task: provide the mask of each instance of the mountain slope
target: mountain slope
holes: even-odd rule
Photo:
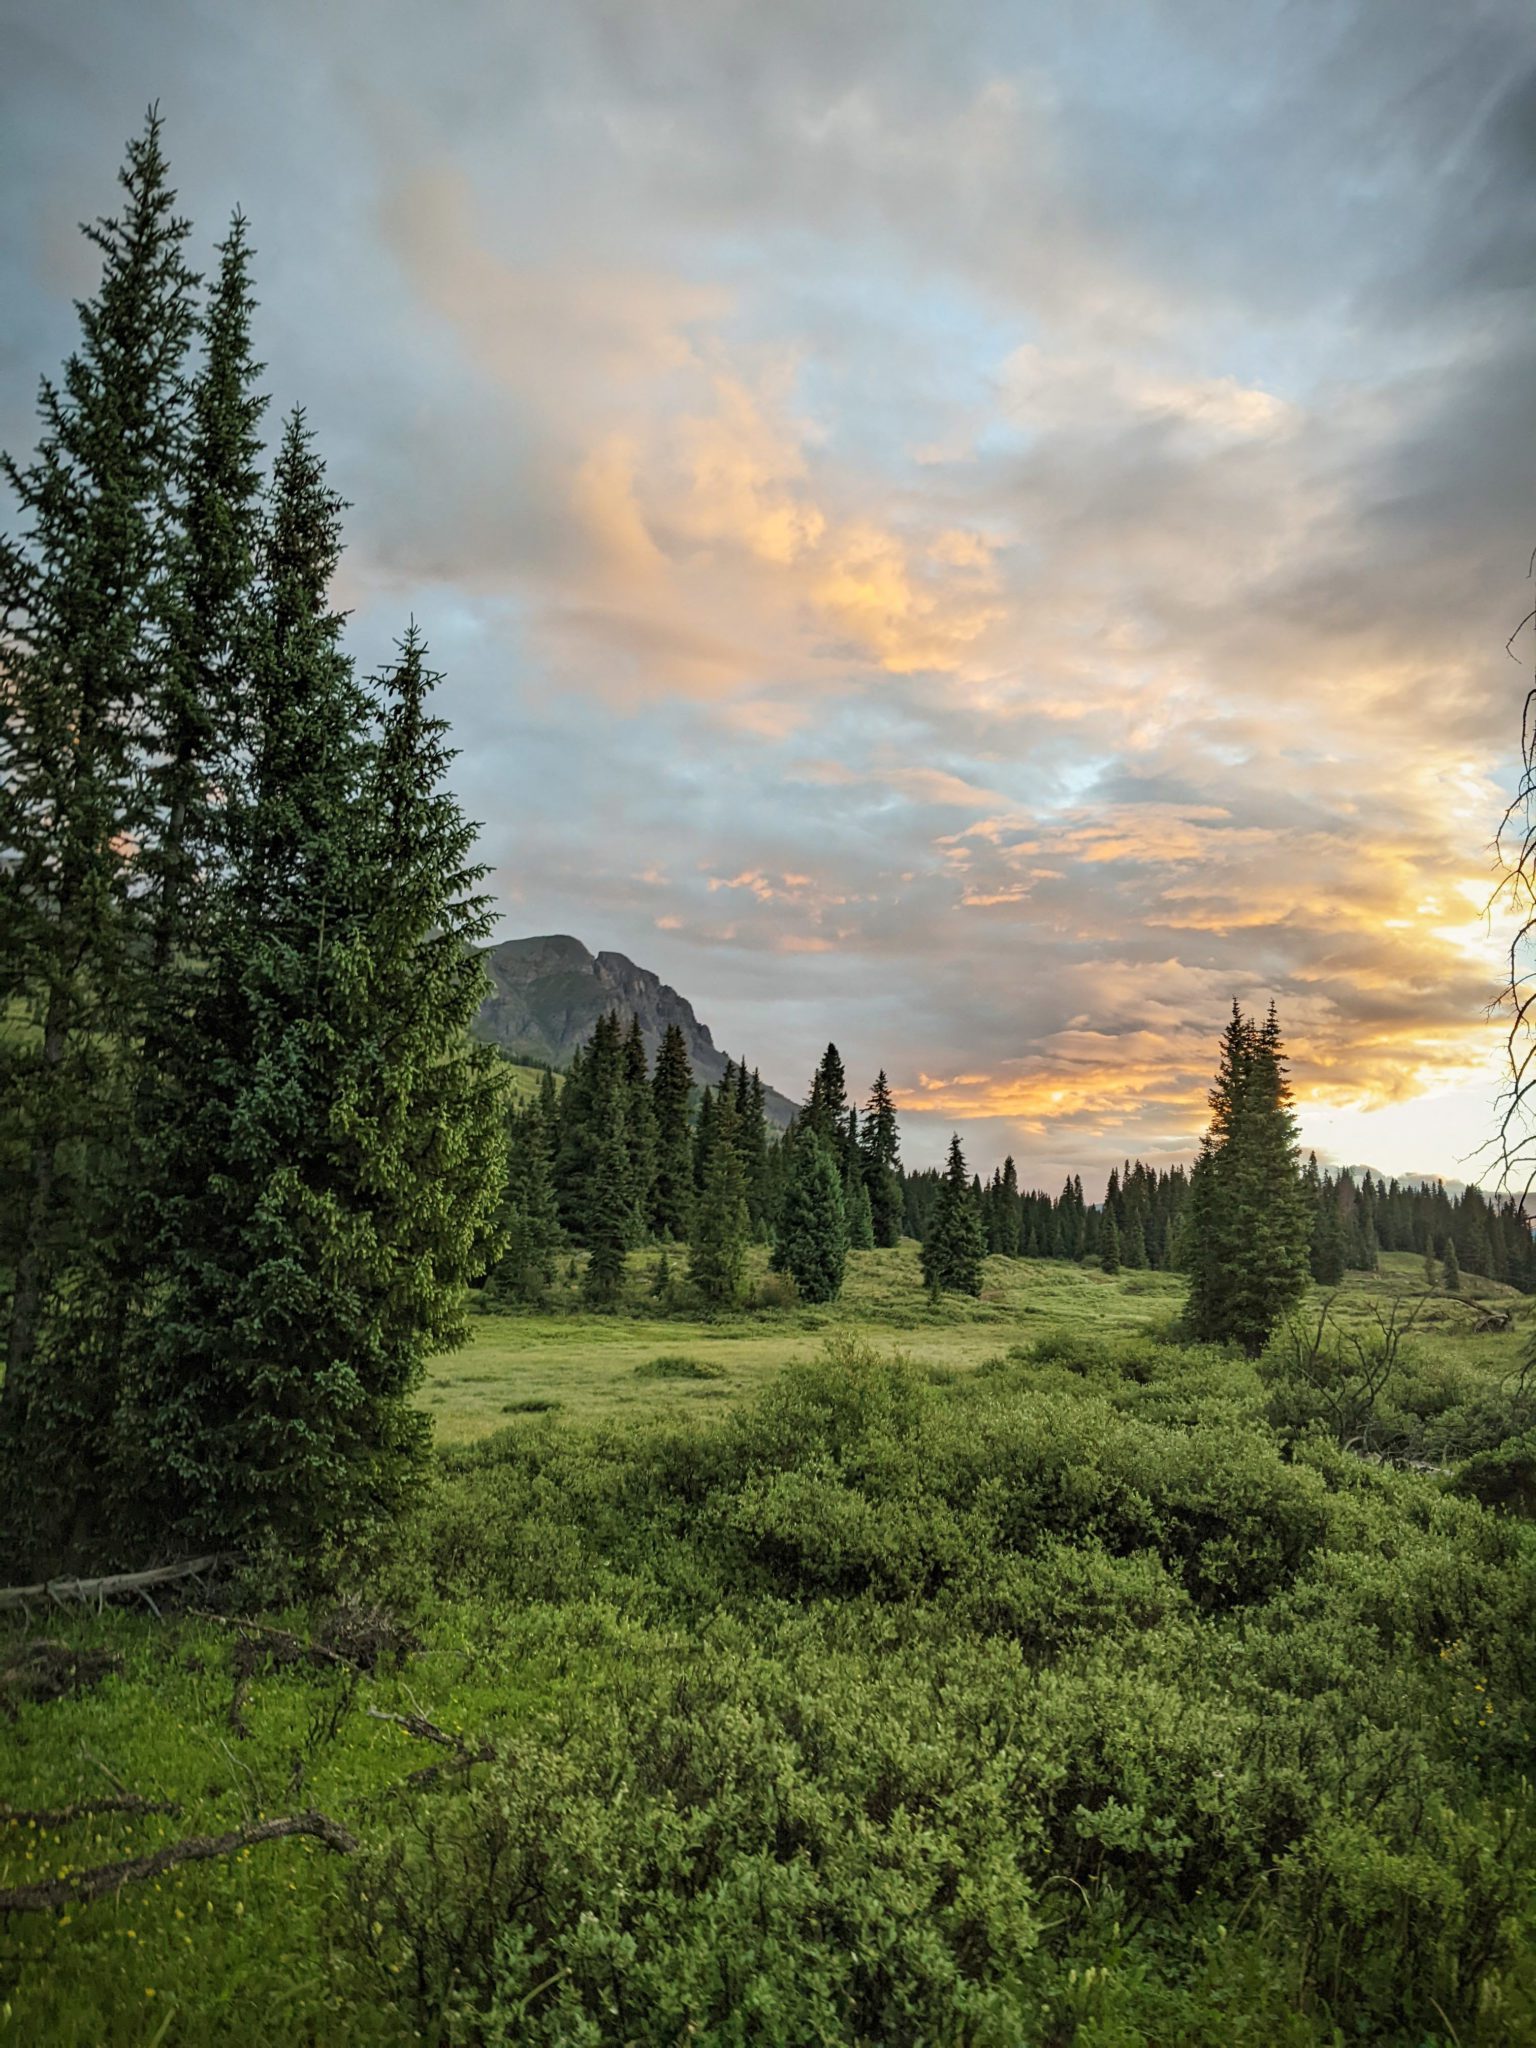
[[[477,1034],[517,1058],[540,1060],[562,1069],[605,1011],[617,1009],[624,1018],[637,1017],[649,1058],[654,1062],[664,1031],[673,1022],[681,1027],[696,1079],[702,1084],[718,1084],[728,1056],[714,1045],[710,1029],[698,1020],[691,1004],[657,976],[616,952],[591,953],[578,939],[564,934],[509,940],[488,949],[485,956],[493,987],[476,1020]],[[775,1089],[764,1088],[769,1121],[783,1127],[797,1106]]]

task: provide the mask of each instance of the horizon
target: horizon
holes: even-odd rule
[[[1461,12],[1374,0],[1318,16],[1277,5],[971,11],[960,34],[924,6],[822,11],[465,7],[448,28],[396,6],[225,10],[156,0],[127,12],[95,3],[16,22],[5,80],[0,447],[31,448],[37,375],[56,373],[97,267],[75,224],[112,209],[121,147],[153,100],[202,264],[236,203],[251,217],[269,422],[303,402],[350,513],[338,592],[365,672],[414,615],[425,632],[459,748],[456,790],[483,830],[504,936],[567,931],[651,967],[792,1098],[831,1038],[859,1091],[888,1069],[913,1164],[935,1164],[954,1127],[978,1164],[1012,1153],[1030,1185],[1191,1156],[1228,1004],[1280,1006],[1305,1151],[1472,1182],[1500,1087],[1501,922],[1487,920],[1491,840],[1518,776],[1523,674],[1503,649],[1528,600],[1528,435],[1536,392],[1529,19],[1511,0]]]

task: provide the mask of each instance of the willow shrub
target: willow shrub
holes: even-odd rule
[[[1263,1420],[1264,1391],[1248,1365],[1160,1345],[1107,1362],[1060,1343],[950,1387],[847,1343],[718,1426],[587,1433],[540,1424],[453,1459],[422,1529],[420,1560],[444,1596],[490,1601],[533,1656],[578,1655],[603,1681],[571,1688],[511,1754],[458,1787],[428,1789],[358,1881],[365,1906],[406,1943],[408,1988],[429,2038],[510,2044],[639,2042],[1202,2043],[1504,2041],[1536,2025],[1530,1977],[1528,1706],[1536,1664],[1536,1592],[1525,1529],[1424,1477],[1374,1468],[1317,1439],[1290,1450]]]

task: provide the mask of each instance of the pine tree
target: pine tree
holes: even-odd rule
[[[1211,1123],[1201,1146],[1186,1210],[1186,1256],[1191,1279],[1187,1316],[1194,1335],[1207,1340],[1239,1342],[1250,1356],[1258,1354],[1278,1320],[1305,1290],[1313,1215],[1299,1169],[1295,1125],[1278,1021],[1273,1004],[1263,1027],[1254,1028],[1235,1005],[1224,1037],[1216,1083],[1211,1094]]]
[[[562,1228],[574,1242],[586,1246],[597,1181],[605,1177],[604,1203],[609,1202],[613,1189],[605,1183],[612,1164],[602,1157],[612,1118],[614,1097],[628,1099],[622,1026],[616,1010],[599,1016],[588,1043],[572,1058],[561,1095],[555,1166],[555,1184]],[[627,1209],[626,1246],[634,1241],[637,1229],[634,1213],[633,1160],[627,1149],[620,1188]]]
[[[933,1217],[921,1251],[923,1277],[931,1292],[954,1291],[980,1296],[985,1246],[958,1133],[954,1134]]]
[[[843,1190],[848,1249],[853,1250],[871,1250],[875,1249],[872,1209],[868,1189],[861,1171],[855,1169],[845,1180]]]
[[[1432,1247],[1426,1246],[1423,1256],[1423,1284],[1427,1290],[1433,1291],[1438,1285],[1439,1275]]]
[[[629,1169],[629,1186],[633,1212],[630,1240],[631,1246],[640,1245],[648,1233],[653,1204],[657,1163],[657,1133],[647,1057],[638,1018],[632,1016],[623,1047],[623,1070],[625,1093],[625,1119]]]
[[[511,1120],[509,1136],[507,1184],[502,1223],[505,1248],[486,1279],[487,1299],[524,1306],[540,1306],[555,1278],[557,1257],[562,1241],[552,1177],[552,1137],[547,1105],[542,1095]]]
[[[1445,1291],[1449,1294],[1459,1294],[1462,1290],[1462,1279],[1460,1262],[1454,1236],[1446,1236],[1443,1253],[1443,1283]]]
[[[848,1236],[838,1164],[830,1145],[809,1125],[795,1132],[772,1258],[773,1270],[790,1274],[803,1301],[816,1303],[837,1299],[843,1285]]]
[[[584,1239],[588,1254],[582,1294],[589,1307],[613,1309],[622,1294],[626,1255],[633,1233],[631,1158],[625,1121],[625,1091],[616,1072],[593,1105],[591,1169],[585,1192]]]
[[[1015,1163],[1011,1155],[1005,1158],[999,1186],[999,1240],[997,1249],[1002,1256],[1016,1259],[1020,1254],[1021,1245],[1019,1188]]]
[[[1106,1218],[1100,1234],[1100,1264],[1103,1272],[1113,1275],[1120,1271],[1121,1265],[1119,1232],[1112,1215]]]
[[[689,1111],[692,1077],[685,1040],[680,1027],[674,1023],[666,1027],[652,1078],[652,1099],[656,1138],[656,1167],[651,1206],[651,1225],[658,1239],[684,1242],[688,1236],[694,1201],[694,1170]]]
[[[1309,1245],[1309,1270],[1314,1281],[1323,1286],[1335,1287],[1343,1280],[1347,1262],[1347,1246],[1336,1186],[1325,1174],[1313,1186],[1309,1178],[1308,1193],[1313,1203],[1313,1217]]]
[[[750,1226],[740,1154],[737,1146],[734,1095],[722,1087],[714,1106],[704,1181],[691,1242],[688,1278],[709,1308],[730,1308],[740,1303]]]
[[[829,1043],[816,1072],[808,1099],[799,1120],[802,1126],[815,1132],[839,1162],[844,1144],[848,1109],[844,1068],[836,1044]]]
[[[741,1145],[749,1211],[755,1234],[760,1238],[765,1238],[772,1207],[773,1193],[770,1159],[771,1150],[764,1084],[758,1070],[753,1068],[741,1113],[743,1127]]]
[[[153,900],[151,958],[159,1008],[180,1000],[171,971],[179,959],[194,968],[204,945],[198,922],[199,875],[220,862],[223,852],[222,798],[238,768],[244,675],[252,628],[251,611],[261,530],[260,422],[268,401],[255,386],[262,367],[252,356],[250,254],[245,219],[237,211],[222,245],[215,287],[200,321],[202,360],[190,387],[190,416],[181,468],[181,528],[171,560],[167,643],[148,708],[157,751],[146,770],[151,820],[140,864]]]
[[[491,1057],[466,1043],[484,980],[474,948],[490,921],[468,855],[473,836],[441,782],[450,754],[423,704],[430,682],[413,635],[386,685],[380,733],[325,598],[339,555],[339,509],[299,415],[293,416],[277,459],[251,663],[248,773],[229,798],[230,874],[218,897],[194,1024],[202,1063],[183,1077],[183,1100],[161,1133],[163,1170],[150,1239],[165,1285],[133,1400],[138,1432],[163,1483],[162,1516],[191,1540],[274,1545],[312,1559],[324,1539],[353,1537],[394,1506],[424,1448],[424,1424],[408,1399],[429,1351],[458,1339],[463,1282],[483,1259],[494,1223],[503,1099]]]
[[[192,328],[195,279],[181,257],[188,226],[175,216],[154,112],[121,171],[122,212],[84,230],[103,259],[97,296],[79,306],[81,338],[58,386],[45,378],[39,396],[42,436],[31,464],[0,461],[25,523],[23,538],[0,540],[0,630],[7,702],[0,737],[0,1010],[8,1025],[0,1055],[0,1151],[10,1185],[0,1189],[0,1267],[9,1270],[5,1377],[0,1393],[0,1547],[15,1560],[54,1565],[84,1534],[78,1511],[99,1497],[79,1479],[102,1468],[118,1389],[94,1330],[62,1327],[76,1277],[123,1214],[134,1047],[144,1023],[147,901],[134,852],[145,843],[143,713],[163,664],[171,599],[174,493],[183,444],[182,361]]]
[[[693,1148],[693,1168],[696,1203],[702,1200],[714,1149],[717,1118],[716,1095],[707,1085],[701,1095],[694,1129]]]
[[[863,1173],[870,1201],[874,1242],[877,1248],[890,1249],[901,1243],[903,1222],[903,1194],[900,1177],[899,1135],[894,1102],[884,1069],[880,1070],[867,1101],[860,1138]]]

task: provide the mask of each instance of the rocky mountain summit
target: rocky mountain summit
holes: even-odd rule
[[[696,1079],[702,1084],[718,1084],[728,1055],[715,1046],[710,1029],[698,1020],[691,1004],[658,976],[615,951],[592,953],[577,939],[566,934],[508,940],[488,949],[485,957],[493,985],[475,1023],[478,1034],[516,1058],[538,1060],[562,1069],[605,1011],[617,1009],[623,1018],[637,1017],[649,1059],[653,1061],[667,1025],[681,1026]],[[769,1120],[783,1127],[797,1106],[773,1088],[764,1089]]]

